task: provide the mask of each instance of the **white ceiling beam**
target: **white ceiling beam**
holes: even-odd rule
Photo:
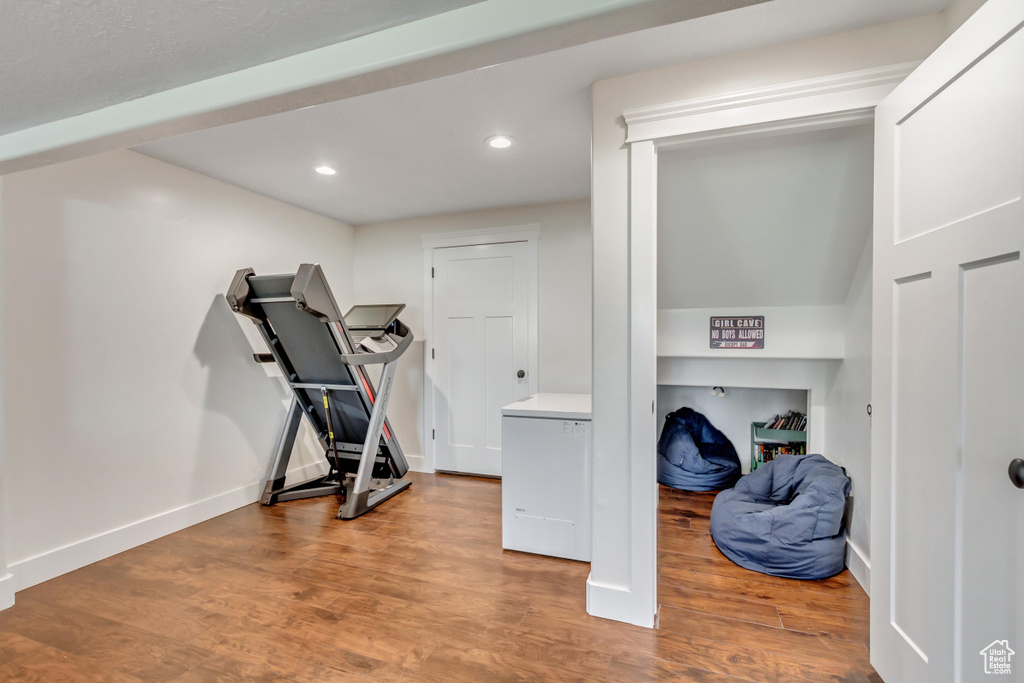
[[[486,0],[486,1],[268,63],[164,91],[83,114],[0,136],[0,174],[28,169],[245,120],[301,108],[482,67],[608,37],[758,3],[766,0]]]

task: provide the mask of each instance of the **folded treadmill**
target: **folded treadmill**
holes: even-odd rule
[[[410,329],[397,318],[405,304],[356,306],[342,316],[319,264],[301,264],[295,274],[257,276],[251,268],[236,271],[226,298],[233,311],[252,319],[269,347],[270,354],[254,354],[256,362],[277,362],[294,395],[261,501],[263,505],[335,493],[345,496],[337,514],[338,519],[353,519],[410,486],[405,476],[409,466],[385,415],[398,359],[414,340]],[[325,476],[285,487],[285,477],[298,429],[304,415],[320,441],[330,470]],[[380,377],[375,387],[365,366],[381,364]]]

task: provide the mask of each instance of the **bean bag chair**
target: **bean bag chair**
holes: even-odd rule
[[[658,482],[674,488],[692,491],[708,491],[732,487],[740,476],[741,467],[737,452],[727,437],[714,427],[702,414],[684,407],[668,415],[658,443]]]
[[[819,455],[781,455],[740,479],[734,488],[717,495],[713,504],[710,521],[713,540],[724,555],[742,567],[770,575],[799,579],[824,579],[840,572],[844,569],[845,545],[844,510],[852,484],[841,468]]]

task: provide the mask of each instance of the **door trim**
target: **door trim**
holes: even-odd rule
[[[436,427],[434,420],[434,373],[431,355],[433,344],[434,291],[432,271],[434,250],[448,248],[517,242],[527,242],[528,278],[528,390],[531,395],[539,391],[539,337],[538,316],[539,294],[539,250],[540,224],[521,225],[485,228],[421,235],[423,254],[423,291],[424,373],[422,405],[423,443],[423,458],[421,471],[431,473],[436,469],[436,452],[433,434]]]
[[[628,464],[628,538],[626,548],[597,548],[602,531],[597,505],[606,504],[610,496],[622,497],[623,481],[604,480],[595,466],[593,499],[595,540],[591,576],[608,571],[601,564],[604,557],[626,555],[629,584],[610,586],[588,579],[588,613],[652,628],[657,610],[657,503],[656,458],[657,423],[652,407],[656,398],[657,349],[655,332],[657,305],[656,285],[651,281],[656,268],[657,207],[657,152],[709,140],[813,130],[873,122],[874,109],[920,62],[910,62],[830,75],[822,78],[775,84],[760,88],[624,111],[629,177],[626,191],[628,208],[627,303],[621,313],[625,318],[629,352],[625,378],[626,396],[618,397],[600,396],[595,382],[595,425],[614,423],[624,426]],[[602,361],[595,332],[595,364]],[[615,406],[614,414],[602,413],[602,406]],[[596,441],[594,452],[595,463],[601,455]]]
[[[667,145],[668,138],[686,136],[686,142],[735,136],[757,131],[775,131],[784,123],[795,129],[806,130],[814,127],[814,119],[820,117],[825,125],[836,123],[849,125],[872,121],[874,105],[906,78],[922,62],[914,61],[757,88],[748,90],[627,110],[622,113],[627,126],[627,144],[654,139],[663,150]],[[728,126],[716,114],[729,112]]]

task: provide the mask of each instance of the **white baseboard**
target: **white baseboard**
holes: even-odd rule
[[[426,473],[433,473],[434,469],[427,469],[425,462],[425,457],[422,455],[412,455],[406,454],[405,457],[411,471]]]
[[[265,483],[260,481],[158,514],[37,555],[11,564],[7,569],[14,576],[8,581],[0,580],[0,609],[4,608],[5,584],[9,584],[13,602],[13,592],[22,590],[204,521],[258,501]],[[300,481],[317,475],[321,470],[320,463],[313,463],[288,473]]]
[[[330,469],[328,463],[324,459],[287,470],[285,486],[289,486],[320,477],[328,473]],[[260,482],[260,490],[259,495],[262,495],[262,491],[266,480]]]
[[[13,576],[10,572],[0,577],[0,611],[1,611],[13,606],[15,602],[15,596]]]
[[[871,569],[870,560],[860,547],[855,544],[848,536],[846,540],[847,544],[846,563],[854,577],[870,597],[870,571]]]
[[[593,582],[588,575],[587,584],[587,611],[590,615],[646,627],[653,628],[655,615],[647,613],[639,608],[636,597],[629,588],[605,585]]]
[[[288,470],[287,475],[289,482],[293,480],[299,482],[318,477],[328,473],[329,467],[326,461],[321,461],[310,463],[306,465]],[[260,489],[262,495],[262,489],[265,485],[265,480],[259,483]]]

